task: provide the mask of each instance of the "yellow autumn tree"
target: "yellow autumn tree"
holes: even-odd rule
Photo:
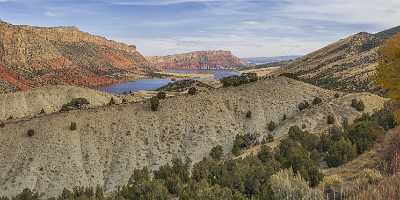
[[[377,84],[387,91],[387,95],[394,100],[400,101],[400,32],[390,39],[389,38],[379,50],[380,58],[379,65],[377,69],[376,80]],[[400,111],[397,111],[397,120],[400,121]]]

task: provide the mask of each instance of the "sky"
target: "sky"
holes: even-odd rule
[[[0,19],[13,24],[22,24],[40,26],[77,26],[80,30],[130,44],[136,45],[139,51],[146,56],[165,55],[201,50],[229,50],[239,57],[263,57],[289,55],[301,55],[311,52],[328,44],[358,32],[376,32],[389,28],[400,25],[400,0],[0,0]]]

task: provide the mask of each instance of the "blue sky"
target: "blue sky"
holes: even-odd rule
[[[144,55],[165,55],[197,50],[210,50],[217,49],[230,50],[235,54],[242,57],[293,55],[305,54],[352,34],[360,31],[375,32],[395,26],[400,25],[400,0],[63,0],[0,0],[0,19],[15,24],[24,24],[40,26],[78,26],[81,30],[131,44],[135,44]]]

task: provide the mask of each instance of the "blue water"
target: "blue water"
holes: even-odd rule
[[[121,94],[127,92],[134,92],[142,90],[155,90],[172,82],[174,82],[169,79],[156,78],[154,79],[147,79],[132,81],[121,83],[116,84],[109,86],[101,88],[99,88],[100,91],[117,94]],[[218,80],[225,77],[234,75],[238,75],[239,73],[234,71],[228,70],[168,70],[168,72],[178,73],[183,74],[190,74],[194,73],[201,74],[213,74],[214,78],[214,79]]]

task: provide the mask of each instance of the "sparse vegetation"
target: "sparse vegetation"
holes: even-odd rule
[[[159,98],[155,96],[156,97],[152,97],[150,100],[150,106],[152,111],[157,111],[159,107]]]

